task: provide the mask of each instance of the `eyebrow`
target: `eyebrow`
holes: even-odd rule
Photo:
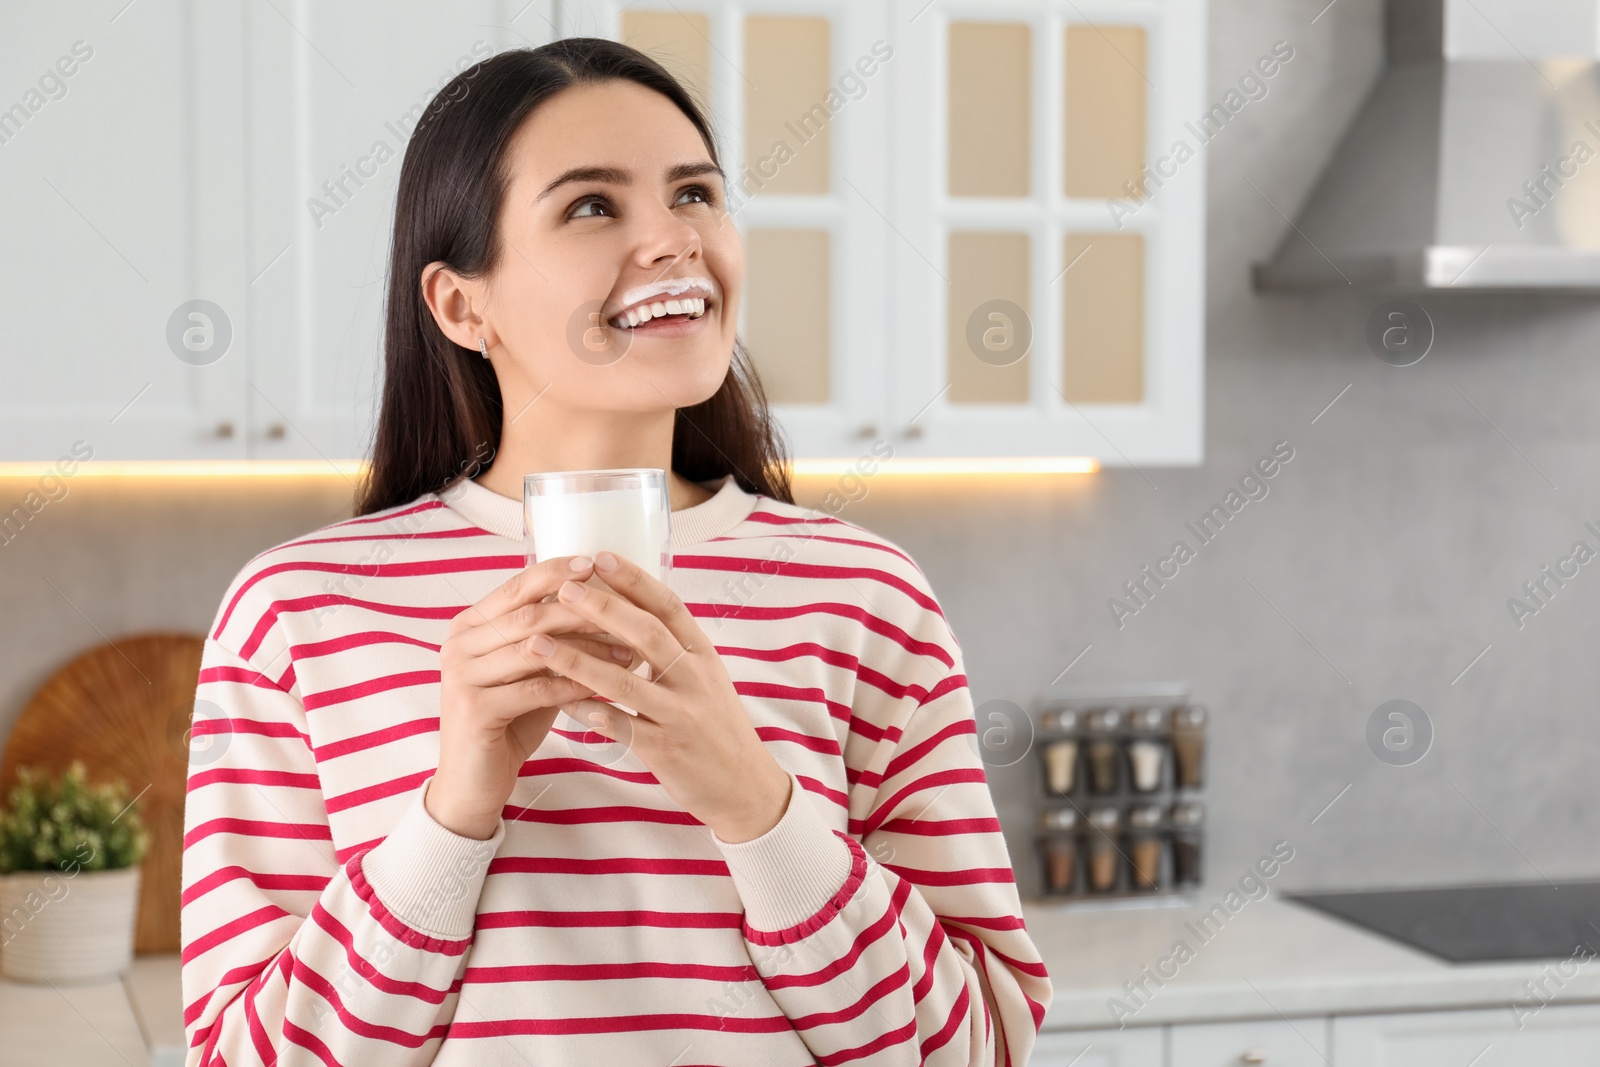
[[[557,188],[565,183],[589,181],[627,186],[632,183],[632,173],[625,169],[612,166],[580,166],[565,171],[544,187],[535,198],[536,202],[544,199]],[[711,161],[696,161],[676,164],[666,172],[666,180],[669,184],[684,179],[714,173],[726,180],[721,167]]]

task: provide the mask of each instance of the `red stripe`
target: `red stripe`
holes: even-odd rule
[[[409,792],[421,786],[423,781],[437,773],[434,768],[427,768],[412,774],[378,783],[329,798],[325,802],[326,811],[330,814],[396,795]]]
[[[885,996],[907,985],[909,981],[909,963],[903,963],[898,969],[875,984],[859,996],[855,1001],[844,1008],[791,1018],[795,1030],[806,1030],[847,1021],[860,1016]]]
[[[285,600],[273,600],[257,620],[249,635],[237,654],[248,660],[254,653],[280,615],[333,607],[356,607],[382,615],[423,619],[453,619],[467,605],[421,606],[387,604],[334,593],[321,593]]]
[[[886,868],[918,885],[939,886],[965,885],[987,883],[1014,883],[1014,874],[1010,867],[970,868],[953,871],[934,871],[884,864]]]
[[[229,682],[245,684],[277,691],[282,691],[276,682],[264,675],[249,669],[230,666],[219,666],[200,669],[197,678],[197,684],[221,682]]]
[[[356,949],[352,932],[330,912],[318,904],[310,912],[310,920],[344,949],[346,962],[351,970],[360,975],[376,989],[387,994],[408,997],[429,1005],[440,1005],[449,994],[459,991],[462,979],[454,979],[446,989],[439,989],[421,982],[398,980],[387,976]]]
[[[217,833],[239,834],[250,837],[297,838],[308,841],[331,841],[331,833],[327,824],[307,823],[285,823],[224,817],[219,817],[198,824],[185,835],[182,848],[186,850],[205,838]]]
[[[729,869],[722,860],[639,857],[612,857],[593,859],[572,857],[532,856],[496,856],[490,863],[487,874],[567,874],[591,876],[631,874],[729,877]]]
[[[969,987],[963,984],[946,1022],[941,1029],[922,1042],[919,1053],[924,1062],[930,1054],[949,1043],[962,1021],[966,1019],[970,1003]]]
[[[640,961],[636,962],[588,964],[558,964],[468,967],[463,976],[463,982],[478,984],[541,982],[631,980],[639,978],[666,978],[735,983],[760,981],[760,975],[754,966],[721,966],[702,964]]]
[[[866,820],[867,833],[875,830],[907,796],[935,787],[965,782],[987,784],[982,767],[968,767],[947,769],[930,773],[914,781],[896,792],[886,801],[880,804]]]
[[[288,788],[320,790],[320,780],[316,774],[308,774],[237,767],[198,770],[189,776],[187,786],[190,792],[210,784],[248,784]]]
[[[240,934],[283,918],[295,917],[280,907],[267,905],[250,912],[190,941],[182,947],[180,954],[180,965],[185,964],[217,945],[225,942]]]
[[[346,563],[327,561],[288,561],[259,568],[240,584],[223,612],[212,635],[214,640],[220,637],[240,600],[256,584],[275,574],[307,571],[336,574],[354,574],[366,579],[425,576],[504,569],[523,569],[526,565],[524,558],[519,556],[472,556],[391,563]]]
[[[720,912],[669,912],[649,910],[611,910],[589,911],[515,910],[492,912],[479,912],[477,919],[477,929],[536,927],[541,928],[573,928],[652,927],[670,929],[739,929],[744,913]]]
[[[316,761],[322,762],[380,746],[405,738],[438,731],[440,720],[436,717],[409,720],[377,730],[328,743],[314,750]]]
[[[903,770],[919,762],[930,752],[947,739],[966,735],[977,736],[975,719],[965,717],[948,724],[929,737],[903,750],[898,751],[885,767],[882,776],[885,780],[892,779]],[[969,743],[968,748],[971,755],[976,755],[976,743]]]
[[[217,887],[239,879],[248,879],[258,890],[301,891],[321,894],[330,880],[325,876],[253,872],[239,865],[230,865],[212,871],[181,892],[180,907],[186,906]]]
[[[441,670],[420,670],[399,673],[364,679],[360,682],[330,690],[308,694],[303,697],[303,707],[308,711],[356,700],[364,697],[409,687],[439,683],[441,679]]]
[[[286,739],[293,738],[300,740],[309,751],[310,738],[287,722],[266,722],[249,719],[224,719],[200,719],[192,723],[191,738],[209,736],[219,736],[231,734],[252,735]]]
[[[389,631],[362,631],[343,635],[322,641],[289,646],[291,658],[295,661],[320,657],[345,650],[387,643],[397,643],[413,645],[435,652],[440,652],[440,645],[406,635]]]
[[[711,601],[707,602],[686,602],[686,606],[694,616],[716,619],[736,619],[750,621],[767,621],[790,620],[811,614],[829,614],[854,621],[873,632],[888,638],[913,655],[936,658],[948,668],[954,665],[953,659],[943,646],[935,642],[917,640],[903,629],[855,604],[824,601],[804,604],[766,607]]]
[[[918,820],[899,818],[892,819],[880,825],[875,832],[925,836],[951,836],[961,834],[999,834],[1004,831],[998,818],[984,817],[976,818],[937,820]]]
[[[766,558],[749,558],[694,555],[674,555],[673,568],[749,573],[758,571],[766,576],[841,580],[858,578],[875,581],[900,591],[919,606],[944,618],[941,608],[934,598],[900,577],[878,568],[796,563]]]
[[[712,1030],[742,1033],[782,1033],[792,1029],[789,1020],[781,1015],[762,1018],[745,1018],[735,1015],[726,1016],[686,1013],[659,1013],[569,1018],[522,1018],[466,1022],[458,1019],[450,1024],[447,1038],[493,1038],[515,1035],[557,1036],[587,1034],[614,1034],[661,1030]]]

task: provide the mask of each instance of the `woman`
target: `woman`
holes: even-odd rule
[[[691,98],[656,62],[616,42],[569,39],[484,60],[442,90],[409,143],[399,180],[387,310],[386,374],[371,469],[353,517],[251,559],[226,592],[204,649],[190,762],[183,869],[182,976],[190,1064],[1025,1063],[1052,991],[1028,933],[980,758],[959,647],[916,563],[883,537],[794,504],[763,399],[735,338],[744,262],[709,126]],[[528,471],[632,466],[670,470],[671,587],[608,553],[525,564],[520,483]]]

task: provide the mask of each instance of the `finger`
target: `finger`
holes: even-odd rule
[[[499,686],[487,688],[480,696],[480,707],[492,725],[502,726],[531,711],[557,707],[592,698],[593,690],[570,678],[540,675]]]
[[[483,688],[508,684],[550,669],[548,662],[534,654],[523,642],[513,642],[471,661],[465,666],[463,678],[469,684]],[[559,635],[551,638],[561,643],[570,643],[597,657],[610,658],[620,663],[613,654],[613,650],[620,651],[631,658],[631,651],[598,640]]]
[[[640,717],[659,718],[671,710],[664,699],[667,692],[608,659],[604,661],[557,639],[554,650],[544,656],[530,650],[531,654],[562,676],[575,680],[595,691],[596,695],[631,708],[640,713]]]
[[[686,652],[661,619],[605,587],[569,582],[563,584],[557,592],[562,601],[579,614],[637,649],[658,675],[670,665],[674,663]]]
[[[567,604],[555,601],[547,603],[522,604],[501,616],[470,627],[451,637],[456,651],[468,656],[483,656],[500,647],[524,640],[536,633],[603,633],[598,624],[580,615]]]
[[[558,556],[537,562],[519,571],[474,604],[464,609],[451,619],[451,635],[499,617],[523,604],[535,602],[550,594],[568,577],[583,579],[592,574],[592,560],[585,556]],[[575,569],[571,563],[582,559],[582,565]]]
[[[593,572],[615,593],[661,621],[676,642],[679,649],[697,650],[708,646],[705,635],[681,599],[671,588],[654,577],[633,561],[609,551],[596,553]],[[609,569],[602,569],[601,563],[613,564]]]

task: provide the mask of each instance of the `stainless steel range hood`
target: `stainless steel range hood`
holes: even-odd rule
[[[1385,14],[1387,66],[1271,261],[1254,265],[1253,284],[1260,291],[1501,292],[1600,293],[1600,69],[1592,58],[1593,41],[1574,41],[1587,55],[1573,58],[1449,59],[1445,45],[1443,0],[1389,0]]]

